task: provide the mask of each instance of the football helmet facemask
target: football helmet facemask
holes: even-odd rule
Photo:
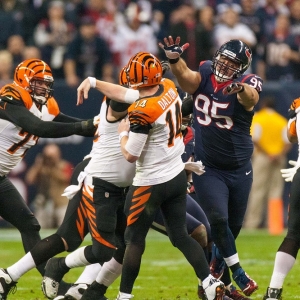
[[[162,78],[162,67],[160,62],[158,58],[157,58],[152,54],[148,52],[140,52],[131,57],[129,61],[125,71],[127,76],[128,83],[130,88],[146,87],[155,85],[159,84]]]
[[[249,46],[245,43],[239,40],[230,40],[222,45],[216,52],[213,58],[211,67],[217,81],[220,82],[225,82],[240,77],[249,67],[251,63],[252,59],[252,52]]]
[[[54,81],[50,67],[43,61],[38,59],[29,59],[20,63],[16,68],[14,75],[14,83],[29,92],[33,100],[39,104],[44,105],[53,94],[53,88],[52,88]]]

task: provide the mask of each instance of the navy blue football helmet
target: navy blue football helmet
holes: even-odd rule
[[[240,77],[249,67],[251,63],[252,59],[252,52],[249,46],[245,43],[239,40],[230,40],[222,45],[216,52],[213,58],[212,63],[212,70],[218,82],[224,82]]]

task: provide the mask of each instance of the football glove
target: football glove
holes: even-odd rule
[[[201,175],[205,173],[205,167],[202,163],[201,161],[196,161],[198,162],[186,162],[185,165],[185,170],[191,171],[200,176]]]
[[[159,45],[164,51],[168,59],[175,59],[179,58],[184,51],[189,47],[189,43],[187,43],[181,46],[179,46],[180,41],[180,37],[177,37],[175,41],[175,43],[171,36],[167,37],[169,38],[164,38],[164,41],[165,45],[161,43],[159,43]]]
[[[289,160],[289,164],[293,166],[292,168],[285,169],[281,169],[282,176],[286,182],[292,182],[293,180],[293,178],[296,173],[298,168],[299,168],[300,164],[300,162],[298,166],[297,163],[297,161]]]
[[[164,76],[166,72],[170,70],[170,65],[168,61],[162,60],[161,63],[163,72],[163,76]]]
[[[223,92],[224,95],[231,95],[237,93],[243,92],[244,90],[244,86],[239,82],[234,82],[230,84],[224,88],[222,92]]]

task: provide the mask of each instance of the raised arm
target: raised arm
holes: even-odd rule
[[[88,77],[80,84],[77,90],[77,105],[83,104],[83,101],[87,99],[90,88],[95,88],[109,98],[119,102],[128,103],[132,103],[139,98],[139,93],[137,90],[129,89],[119,85],[99,80],[93,77]]]
[[[194,93],[198,87],[201,81],[201,76],[199,72],[193,71],[189,69],[184,60],[180,57],[183,52],[189,47],[189,44],[187,43],[179,47],[180,41],[180,37],[176,38],[175,43],[171,36],[167,37],[169,38],[164,38],[164,44],[159,43],[159,45],[164,51],[169,61],[172,73],[174,74],[181,88],[186,92],[190,94]]]

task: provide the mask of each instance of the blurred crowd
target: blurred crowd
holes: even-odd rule
[[[166,59],[157,44],[166,36],[181,36],[182,44],[187,42],[191,45],[184,53],[183,57],[190,68],[195,68],[201,60],[211,59],[216,49],[224,42],[231,39],[240,39],[248,44],[253,52],[252,71],[267,81],[276,80],[289,81],[300,80],[300,0],[154,0],[63,0],[1,0],[0,5],[0,86],[11,81],[16,64],[27,58],[41,58],[51,66],[56,80],[63,79],[69,86],[76,87],[87,75],[112,82],[117,82],[118,73],[132,55],[139,51],[151,52],[160,58]]]

